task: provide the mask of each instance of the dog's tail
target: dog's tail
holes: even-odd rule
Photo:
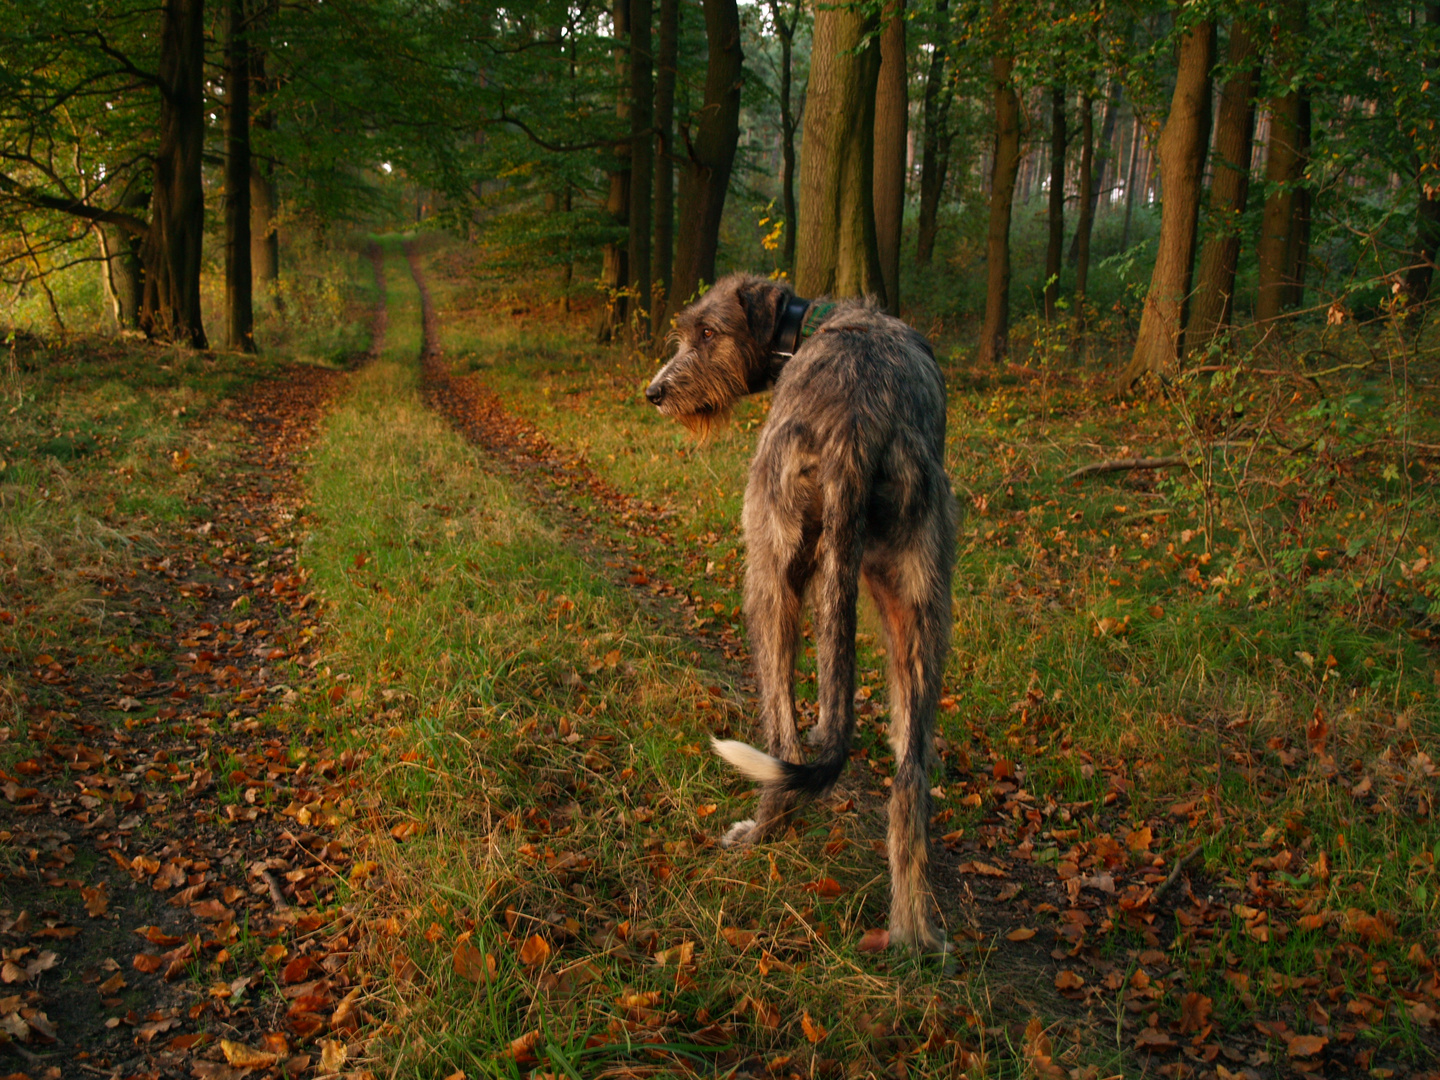
[[[712,739],[712,747],[716,753],[746,777],[765,786],[809,796],[819,795],[833,785],[843,769],[848,757],[847,746],[841,745],[822,747],[815,761],[799,764],[784,761],[737,740]]]

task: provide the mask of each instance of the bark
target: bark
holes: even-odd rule
[[[1013,81],[1014,58],[1007,53],[992,58],[992,70],[996,129],[994,142],[990,208],[987,241],[987,299],[978,355],[981,362],[1000,362],[1008,354],[1008,332],[1010,265],[1009,234],[1016,180],[1020,162],[1020,127],[1019,104]]]
[[[115,225],[98,224],[94,226],[101,256],[100,266],[102,282],[118,332],[138,330],[143,277],[138,253],[129,236]]]
[[[1087,296],[1091,238],[1095,208],[1093,98],[1087,93],[1081,96],[1080,106],[1082,145],[1079,169],[1078,198],[1080,210],[1074,246],[1076,253],[1076,274],[1074,312],[1075,327],[1082,329],[1086,320],[1084,309]]]
[[[782,260],[785,268],[793,272],[795,264],[796,238],[798,224],[795,188],[796,159],[795,154],[796,117],[793,107],[793,51],[794,37],[803,8],[798,2],[789,23],[784,20],[780,0],[770,0],[770,11],[781,45],[780,93],[782,175],[781,180],[782,204],[784,216],[784,234],[782,240]]]
[[[1065,183],[1065,162],[1067,150],[1066,99],[1063,84],[1051,88],[1051,128],[1050,181],[1047,218],[1048,232],[1044,294],[1044,313],[1047,324],[1055,321],[1063,254]]]
[[[900,310],[899,284],[908,137],[908,82],[904,0],[890,0],[885,9],[880,46],[881,59],[874,105],[874,142],[873,195],[876,241],[887,312],[898,317]]]
[[[1440,240],[1440,191],[1429,185],[1421,171],[1421,159],[1418,149],[1413,159],[1418,200],[1416,213],[1414,250],[1405,281],[1405,289],[1412,319],[1417,318],[1421,308],[1429,298]],[[1440,4],[1433,1],[1425,4],[1426,23],[1433,27],[1440,23]],[[1434,61],[1426,64],[1427,74],[1433,72]]]
[[[672,283],[674,235],[674,167],[673,152],[674,104],[677,68],[678,21],[678,0],[659,0],[659,27],[655,98],[655,125],[658,135],[654,203],[654,270],[655,294],[653,332],[660,336],[664,329],[662,322]]]
[[[880,49],[863,14],[856,9],[822,6],[816,13],[813,35],[811,72],[807,92],[809,112],[802,143],[799,235],[797,239],[796,289],[803,295],[872,295],[884,299],[884,282],[878,255],[873,196],[875,94],[880,68]]]
[[[648,340],[652,307],[651,237],[654,167],[653,114],[652,0],[630,0],[630,16],[631,181],[629,205],[629,244],[628,255],[629,291],[636,311],[628,323],[636,343]]]
[[[1311,96],[1308,88],[1302,88],[1296,135],[1297,146],[1301,160],[1300,175],[1295,193],[1293,219],[1287,251],[1288,280],[1286,294],[1286,307],[1293,309],[1302,307],[1307,270],[1311,220],[1312,188],[1304,181],[1304,174],[1309,162],[1312,118]]]
[[[628,280],[628,244],[615,240],[603,246],[601,283],[606,299],[597,333],[598,343],[610,343],[626,323],[628,307],[624,293]],[[605,210],[616,230],[628,230],[630,202],[630,146],[627,138],[611,148],[612,159],[608,171],[608,188]],[[614,0],[613,17],[614,41],[613,57],[616,71],[617,91],[616,115],[622,129],[628,131],[630,114],[628,52],[630,0]]]
[[[938,230],[938,210],[945,184],[951,138],[948,122],[948,115],[954,96],[946,82],[946,62],[949,27],[948,0],[936,0],[937,27],[935,44],[927,71],[924,93],[924,121],[922,141],[920,190],[917,226],[916,266],[926,266],[932,261],[934,245]]]
[[[1098,141],[1093,137],[1093,115],[1089,120],[1092,126],[1091,147],[1092,179],[1088,204],[1088,221],[1093,225],[1101,195],[1114,186],[1120,154],[1115,134],[1116,118],[1119,111],[1121,88],[1119,81],[1112,81],[1109,85],[1101,129]],[[1066,257],[1071,266],[1078,266],[1080,254],[1081,233],[1078,227]],[[1086,221],[1087,206],[1081,203],[1079,221]],[[1095,150],[1096,146],[1100,151],[1097,164]],[[1091,236],[1087,233],[1085,239],[1088,244]]]
[[[200,307],[200,279],[204,216],[201,164],[204,140],[204,0],[165,0],[162,8],[158,76],[162,88],[158,145],[155,157],[151,225],[142,250],[145,278],[140,324],[147,335],[158,340],[184,342],[199,350],[208,347]]]
[[[278,291],[279,263],[278,210],[272,163],[252,153],[250,184],[251,230],[251,261],[254,281],[263,296],[269,296],[277,309],[283,305]],[[250,54],[251,96],[252,102],[268,89],[264,52],[255,46],[256,35],[252,33]],[[254,112],[252,103],[252,131],[272,132],[275,124],[274,114],[267,107]],[[273,11],[273,3],[260,3],[252,8],[252,28]]]
[[[1258,78],[1259,42],[1242,20],[1237,19],[1232,26],[1226,64],[1229,75],[1220,95],[1213,154],[1208,226],[1210,230],[1202,251],[1186,333],[1186,347],[1191,351],[1202,350],[1231,323],[1234,283],[1241,244],[1241,218],[1246,208],[1255,121],[1255,88]]]
[[[703,0],[708,54],[703,107],[693,130],[687,125],[682,128],[683,158],[680,164],[679,219],[683,225],[678,235],[673,292],[666,305],[672,315],[693,297],[701,282],[713,282],[721,218],[739,135],[740,94],[743,66],[737,0]]]
[[[1129,246],[1129,236],[1132,222],[1137,178],[1137,165],[1139,158],[1139,147],[1142,135],[1142,124],[1138,113],[1133,121],[1125,188],[1125,206],[1121,245],[1121,251],[1127,250]]]
[[[251,252],[251,211],[250,200],[252,165],[250,146],[250,49],[244,0],[228,0],[225,64],[226,103],[224,132],[226,145],[224,178],[226,343],[228,348],[248,353],[255,352]]]
[[[1257,249],[1258,287],[1255,310],[1255,321],[1264,324],[1279,318],[1295,301],[1297,256],[1301,243],[1296,231],[1305,208],[1298,194],[1306,163],[1308,136],[1308,101],[1304,92],[1292,86],[1289,92],[1272,98],[1269,103],[1269,130],[1265,173],[1266,195]],[[1306,16],[1304,0],[1292,0],[1281,9],[1280,43],[1274,58],[1280,85],[1292,85],[1291,74],[1302,39]]]
[[[1296,90],[1270,101],[1270,132],[1266,165],[1266,196],[1257,251],[1259,278],[1255,312],[1256,322],[1272,322],[1289,308],[1293,292],[1293,269],[1298,185],[1305,167],[1300,135],[1301,94]]]
[[[1211,69],[1214,63],[1215,29],[1213,22],[1201,21],[1191,28],[1180,41],[1177,75],[1170,110],[1159,143],[1160,180],[1163,197],[1157,254],[1133,357],[1119,379],[1121,387],[1127,387],[1144,372],[1162,372],[1172,368],[1180,355],[1186,301],[1191,282],[1204,162],[1209,140],[1211,101]]]

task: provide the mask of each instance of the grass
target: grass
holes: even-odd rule
[[[1350,1034],[1365,1061],[1413,1061],[1429,1052],[1401,994],[1433,969],[1437,915],[1437,705],[1433,358],[1386,329],[1341,327],[1296,338],[1296,353],[1323,349],[1358,364],[1374,349],[1382,362],[1311,378],[1301,357],[1255,352],[1244,363],[1279,376],[1230,371],[1119,402],[1101,393],[1103,374],[1038,351],[1018,373],[977,370],[943,341],[951,388],[948,467],[966,512],[956,579],[956,634],[940,731],[948,746],[939,818],[977,851],[1063,874],[1120,842],[1120,869],[1158,881],[1181,854],[1199,845],[1200,925],[1128,918],[1110,902],[1081,940],[1122,976],[1111,996],[1094,985],[1070,997],[1171,1022],[1191,991],[1212,1000],[1215,1019],[1237,1032],[1259,1011],[1307,1031],[1330,1028],[1305,1011],[1323,987],[1331,1003],[1382,1001]],[[745,1051],[879,1069],[922,1042],[933,1017],[968,1036],[946,1045],[1003,1071],[1025,1067],[1025,1021],[1041,1012],[1068,1061],[1110,1065],[1135,1039],[1088,1021],[1048,985],[1052,970],[1011,972],[1004,949],[973,948],[959,978],[855,954],[859,931],[884,919],[872,799],[858,818],[818,806],[791,842],[745,857],[715,852],[713,824],[742,816],[746,795],[701,752],[707,731],[749,718],[694,707],[724,674],[697,669],[683,642],[661,635],[417,403],[413,313],[385,366],[374,369],[330,431],[337,480],[318,484],[319,504],[364,508],[314,548],[328,588],[354,599],[341,622],[354,668],[398,701],[387,782],[408,788],[427,830],[392,853],[409,923],[406,954],[428,981],[403,993],[421,1018],[407,1038],[455,1067],[505,1073],[509,1040],[539,1027],[539,1069],[565,1074],[587,1039],[612,1047],[621,1020],[668,1040],[721,1016]],[[742,402],[730,433],[700,448],[639,403],[650,365],[588,344],[585,327],[473,291],[455,254],[431,263],[447,279],[444,348],[453,368],[479,376],[566,454],[661,510],[657,538],[622,537],[636,562],[680,585],[699,605],[694,633],[734,626],[741,558],[738,513],[746,462],[766,401]],[[882,704],[861,722],[861,750],[877,780],[885,775],[883,660],[871,624],[861,636],[861,693]],[[1076,465],[1129,453],[1183,454],[1185,468],[1068,480]],[[1138,1008],[1125,981],[1156,941],[1177,973]],[[466,932],[504,977],[476,985],[452,973],[457,936]],[[662,956],[688,941],[702,959],[695,974],[614,963],[613,952]],[[762,948],[803,976],[738,955],[719,932],[730,926],[774,934]],[[1021,896],[998,916],[1063,932],[1057,913]],[[527,970],[517,951],[534,931],[548,938],[553,959]],[[621,1004],[629,991],[664,994],[639,1021]],[[802,888],[829,875],[845,890],[834,903]],[[1037,816],[994,782],[1015,775]],[[800,1020],[806,1012],[830,1033],[812,1048]],[[765,1002],[784,1002],[783,1023],[767,1028]],[[618,928],[654,930],[640,951]],[[887,1042],[867,1034],[883,1013]],[[392,288],[410,288],[392,259]]]

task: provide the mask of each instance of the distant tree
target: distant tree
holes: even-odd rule
[[[874,132],[873,197],[877,251],[887,311],[895,315],[900,314],[900,263],[905,197],[909,107],[905,1],[889,0],[881,17],[880,48],[881,60],[876,86]]]
[[[1010,0],[991,0],[989,31],[994,50],[991,62],[995,125],[992,161],[990,204],[986,252],[987,270],[986,306],[978,353],[981,362],[998,362],[1007,358],[1009,346],[1009,290],[1011,273],[1009,236],[1015,187],[1020,164],[1020,106],[1014,80],[1015,60],[1010,35]]]

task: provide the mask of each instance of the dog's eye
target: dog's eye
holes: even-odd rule
[[[703,340],[709,340],[714,336],[714,332],[712,328],[706,327],[701,330]]]

